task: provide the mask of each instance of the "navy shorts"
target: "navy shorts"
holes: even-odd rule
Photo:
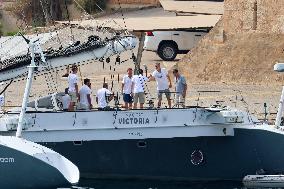
[[[162,94],[164,93],[167,99],[170,99],[171,95],[170,90],[168,89],[164,89],[166,90],[159,90],[158,93],[158,99],[161,100],[162,100]]]
[[[123,97],[123,99],[125,103],[132,103],[133,101],[133,99],[131,95],[129,94],[125,94],[124,92]]]

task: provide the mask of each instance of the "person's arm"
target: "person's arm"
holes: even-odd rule
[[[76,82],[75,85],[75,89],[77,97],[80,98],[79,93],[78,86]]]
[[[185,79],[183,79],[184,90],[182,96],[183,94],[183,98],[187,97],[186,96],[187,88],[187,84]]]
[[[184,84],[183,98],[187,97],[186,96],[187,88],[187,84]]]
[[[68,77],[70,72],[69,70],[69,66],[67,66],[66,71],[67,72],[63,75],[61,76],[64,77]]]
[[[96,102],[98,105],[98,91],[96,94]]]
[[[167,76],[169,83],[169,88],[172,88],[172,84],[171,79],[168,73]]]
[[[78,99],[78,102],[80,102],[80,95],[78,92],[79,95],[77,95]]]
[[[89,94],[87,94],[87,98],[90,108],[91,110],[93,106],[91,100],[91,95]]]
[[[121,89],[121,93],[123,93],[123,91],[125,84],[125,77],[123,77],[122,82]]]
[[[110,91],[109,90],[107,94],[110,95],[109,98],[109,103],[114,97],[114,93]]]
[[[123,91],[125,84],[123,82],[121,88],[121,93],[123,93]]]
[[[132,79],[131,90],[131,94],[133,97],[134,85],[134,79]]]
[[[155,78],[151,73],[148,77],[148,82],[153,81],[155,81]]]

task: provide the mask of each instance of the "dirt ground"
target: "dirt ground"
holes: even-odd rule
[[[242,76],[234,74],[238,69],[242,70],[247,74],[253,73],[253,77],[259,78],[264,71],[260,69],[256,70],[249,64],[244,65],[235,66],[231,65],[229,61],[217,61],[233,49],[235,49],[236,54],[229,54],[242,63],[242,59],[238,59],[239,56],[237,46],[231,45],[229,49],[225,44],[218,44],[217,41],[213,47],[210,38],[202,41],[198,48],[193,51],[194,55],[178,55],[177,60],[173,62],[164,62],[153,52],[144,51],[142,59],[141,68],[145,69],[144,64],[148,69],[148,74],[154,72],[154,63],[159,62],[170,71],[181,58],[182,62],[179,66],[181,74],[187,75],[188,89],[186,103],[189,106],[202,106],[207,107],[218,104],[220,106],[227,106],[248,111],[261,119],[265,119],[265,111],[264,104],[266,104],[266,111],[270,122],[273,122],[277,109],[282,88],[280,82],[271,82],[274,80],[264,79],[268,82],[248,82],[244,79],[240,80],[242,82],[234,82]],[[132,52],[131,51],[121,54],[121,60],[124,62],[120,64],[114,64],[116,57],[112,57],[110,63],[93,62],[87,65],[80,67],[79,76],[80,82],[85,78],[90,78],[92,83],[93,99],[94,100],[96,92],[101,87],[105,78],[113,92],[120,94],[121,90],[121,80],[128,67],[134,68],[134,63],[130,59]],[[67,79],[61,77],[67,70],[59,70],[48,75],[39,77],[35,77],[30,97],[30,100],[44,96],[51,92],[63,92],[67,85]],[[7,109],[13,106],[18,106],[21,104],[25,83],[23,80],[12,84],[5,93]],[[260,55],[264,58],[268,57],[272,60],[273,56],[268,49],[275,49],[276,53],[282,54],[277,50],[282,48],[282,42],[278,43],[280,47],[271,45],[260,35],[259,43],[253,44],[245,49],[248,49],[253,46],[259,46],[259,52],[263,52],[263,46],[258,45],[266,42],[264,46],[267,53]],[[146,98],[156,100],[156,82],[149,82],[146,91],[148,94]],[[69,30],[61,33],[66,37],[61,39],[67,43],[70,41]],[[204,59],[204,55],[209,55],[213,53],[218,53],[211,59]],[[158,11],[154,13],[149,10],[146,11],[147,15],[154,14],[160,14],[161,10],[157,9]],[[246,40],[254,34],[243,39],[240,47],[246,46]],[[274,36],[273,41],[281,41],[282,36]],[[255,60],[249,54],[246,60]],[[47,82],[48,78],[53,78],[55,82]],[[279,81],[281,81],[284,75],[279,75]],[[143,15],[140,11],[136,16],[139,17]],[[269,70],[272,64],[275,59],[269,63]],[[163,100],[163,106],[167,106],[164,98]],[[113,17],[117,17],[122,16],[117,13]],[[253,65],[257,65],[258,61],[253,61]],[[221,57],[217,56],[220,48]],[[215,38],[215,34],[208,37]],[[238,39],[233,41],[237,45]],[[122,103],[122,98],[120,95],[120,103]],[[272,70],[265,74],[271,74]],[[137,49],[133,50],[136,55]],[[229,74],[234,77],[228,77]],[[132,12],[128,14],[136,14]]]
[[[239,84],[229,85],[224,83],[222,84],[197,84],[189,82],[188,93],[186,101],[186,105],[191,106],[199,106],[208,107],[214,105],[227,106],[244,110],[256,115],[260,120],[265,118],[264,102],[267,104],[267,116],[272,123],[277,110],[282,87],[279,85],[251,85]],[[108,83],[113,92],[120,94],[121,90],[121,80],[128,67],[134,67],[133,63],[131,60],[116,66],[113,62],[114,62],[115,57],[113,57],[111,63],[107,64],[105,62],[104,70],[102,62],[96,62],[80,67],[79,80],[82,81],[82,79],[87,77],[91,79],[93,95],[93,100],[94,102],[96,92],[102,85],[104,78]],[[11,85],[6,93],[6,106],[20,106],[23,94],[25,82],[21,81]],[[143,53],[142,64],[141,66],[143,69],[145,64],[148,68],[148,74],[154,70],[154,63],[159,62],[166,68],[169,70],[175,65],[177,61],[171,62],[163,62],[155,53],[146,51]],[[31,100],[49,94],[48,85],[50,88],[51,84],[47,84],[45,77],[41,76],[36,78],[33,82],[33,86],[30,97]],[[60,71],[56,74],[50,75],[47,77],[53,77],[56,81],[57,90],[51,87],[54,92],[58,91],[63,92],[65,87],[67,86],[67,80],[61,77],[66,71]],[[147,98],[156,101],[156,82],[147,83]],[[129,52],[122,55],[121,59],[124,60],[130,57],[131,53]],[[163,102],[163,106],[167,106],[167,104],[164,97]],[[186,74],[183,70],[179,70],[182,74]],[[122,103],[122,96],[120,96],[120,103]],[[184,55],[179,55],[178,58],[180,58]]]

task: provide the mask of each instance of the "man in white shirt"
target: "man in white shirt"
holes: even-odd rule
[[[173,87],[172,86],[171,80],[167,71],[165,68],[162,68],[160,67],[160,63],[156,63],[155,66],[156,70],[149,76],[149,80],[152,81],[152,80],[156,80],[157,85],[158,99],[158,108],[160,108],[161,107],[162,95],[164,93],[167,99],[169,108],[171,108],[171,100],[170,98],[171,94],[169,88]]]
[[[127,109],[131,109],[132,107],[132,105],[133,99],[131,95],[132,89],[132,80],[133,72],[132,68],[128,68],[127,73],[128,74],[124,76],[122,82],[122,87],[123,99],[125,103],[125,107],[126,111]]]
[[[139,100],[140,105],[140,109],[143,109],[143,106],[145,102],[145,82],[149,81],[149,79],[147,77],[143,76],[143,71],[141,68],[139,71],[139,75],[134,75],[132,79],[132,89],[134,97],[134,109],[137,109],[137,104]]]
[[[108,106],[108,102],[112,100],[114,96],[114,94],[109,90],[108,89],[108,85],[107,83],[103,83],[103,88],[102,88],[97,91],[96,100],[97,104],[98,102],[98,109],[101,110],[106,110],[107,106]]]
[[[85,80],[84,78],[84,84],[81,88],[79,92],[79,99],[80,105],[80,109],[87,110],[93,109],[92,108],[93,106],[91,100],[91,91],[92,93],[90,79],[86,78]]]
[[[78,86],[77,81],[78,83],[78,78],[76,74],[77,74],[78,70],[77,66],[75,65],[73,65],[72,68],[72,73],[70,73],[68,77],[68,82],[69,86],[68,88],[69,96],[71,97],[71,101],[68,109],[70,111],[74,111],[74,108],[77,102],[77,98],[79,98]]]
[[[66,88],[65,90],[65,94],[66,95],[62,96],[62,106],[64,107],[62,107],[64,111],[68,111],[68,107],[69,107],[71,100],[71,98],[68,93],[68,88]]]

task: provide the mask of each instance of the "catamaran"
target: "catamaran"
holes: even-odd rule
[[[15,135],[20,121],[23,130],[20,134],[23,138],[41,144],[58,152],[74,162],[78,167],[83,177],[163,179],[170,180],[237,180],[241,181],[244,176],[259,173],[273,174],[284,172],[284,150],[280,147],[284,145],[284,131],[280,125],[283,106],[283,94],[279,109],[276,124],[270,125],[261,122],[255,117],[247,112],[227,107],[186,107],[162,108],[158,109],[151,106],[147,109],[135,110],[124,110],[117,106],[107,111],[99,111],[95,109],[88,111],[77,110],[70,112],[63,111],[60,105],[60,93],[55,93],[26,104],[26,110],[24,116],[19,109],[11,109],[1,114],[0,121],[0,135]],[[83,48],[70,54],[50,57],[47,61],[49,66],[56,67],[75,63],[79,65],[90,58],[96,60],[109,58],[110,55],[133,49],[137,42],[135,36],[124,36],[99,44],[105,44],[96,48]],[[13,66],[4,68],[1,72],[0,82],[19,77],[31,69],[25,67],[25,62],[21,59],[19,64],[14,62]],[[38,57],[35,67],[39,67],[42,63]],[[44,68],[37,68],[36,73],[44,72]],[[39,51],[38,56],[43,57],[46,53]],[[33,59],[32,56],[25,59]],[[28,85],[27,90],[32,86]]]

